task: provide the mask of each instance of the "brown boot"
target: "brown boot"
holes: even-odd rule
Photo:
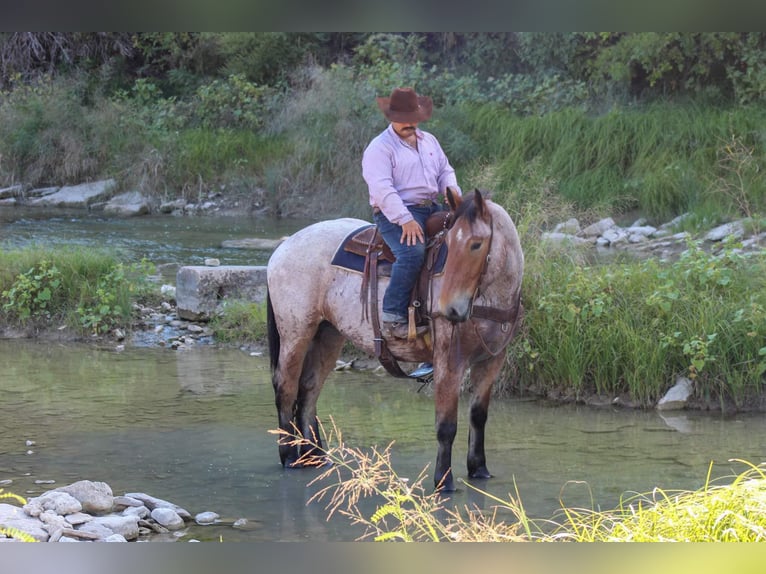
[[[383,334],[385,338],[407,339],[409,330],[407,322],[383,322]],[[424,325],[416,327],[416,335],[420,336],[424,334],[428,331],[428,327]]]

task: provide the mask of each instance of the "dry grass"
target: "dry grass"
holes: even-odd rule
[[[533,520],[527,515],[518,493],[503,500],[464,482],[466,487],[474,489],[493,503],[487,512],[475,507],[448,507],[449,498],[423,488],[427,476],[425,468],[414,481],[399,477],[391,463],[393,442],[383,449],[373,447],[367,452],[347,445],[333,421],[329,432],[320,424],[320,430],[330,447],[321,449],[316,441],[281,431],[270,431],[286,443],[316,449],[299,460],[302,465],[319,467],[323,470],[309,485],[324,485],[310,498],[309,503],[324,503],[329,517],[339,514],[364,530],[359,540],[370,539],[377,541],[502,542],[735,541],[766,541],[766,463],[757,466],[745,461],[732,461],[746,465],[746,470],[732,479],[721,478],[718,485],[711,484],[709,471],[705,486],[697,491],[665,491],[655,488],[651,493],[626,496],[616,510],[603,511],[562,506],[560,514],[549,520]],[[375,509],[370,515],[361,508],[361,501],[374,499]],[[509,522],[501,518],[510,514],[514,518]]]

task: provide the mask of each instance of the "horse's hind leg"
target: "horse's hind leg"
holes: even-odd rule
[[[486,361],[471,366],[471,382],[473,389],[470,403],[467,466],[468,473],[471,478],[488,478],[492,476],[488,470],[486,464],[485,445],[485,428],[488,415],[488,408],[493,384],[502,366],[505,353],[501,353]]]
[[[295,435],[298,423],[295,418],[299,388],[299,383],[308,349],[312,343],[313,332],[309,331],[301,335],[283,339],[280,344],[278,361],[272,377],[278,418],[279,429],[287,435]],[[280,459],[283,466],[291,466],[299,457],[299,449],[288,436],[280,436],[278,443]]]
[[[305,357],[299,384],[296,414],[296,423],[303,437],[312,443],[301,445],[300,452],[301,456],[311,453],[315,446],[321,449],[323,445],[319,431],[317,417],[317,400],[327,377],[334,368],[345,339],[336,328],[327,322],[321,323]]]

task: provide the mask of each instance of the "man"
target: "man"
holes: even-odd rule
[[[425,225],[428,216],[442,208],[436,199],[450,187],[460,195],[454,170],[434,135],[418,129],[418,124],[430,118],[432,111],[431,97],[420,96],[410,87],[394,89],[389,98],[377,97],[377,104],[390,123],[387,129],[372,140],[364,152],[361,171],[369,189],[369,200],[373,210],[373,217],[383,238],[397,259],[392,267],[390,282],[383,299],[382,314],[384,337],[408,338],[408,308],[410,296],[424,261],[426,248]],[[420,328],[418,334],[424,332],[426,328]]]

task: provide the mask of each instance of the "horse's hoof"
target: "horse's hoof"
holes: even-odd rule
[[[469,477],[475,479],[487,479],[492,478],[492,475],[485,466],[475,470],[469,473]]]

